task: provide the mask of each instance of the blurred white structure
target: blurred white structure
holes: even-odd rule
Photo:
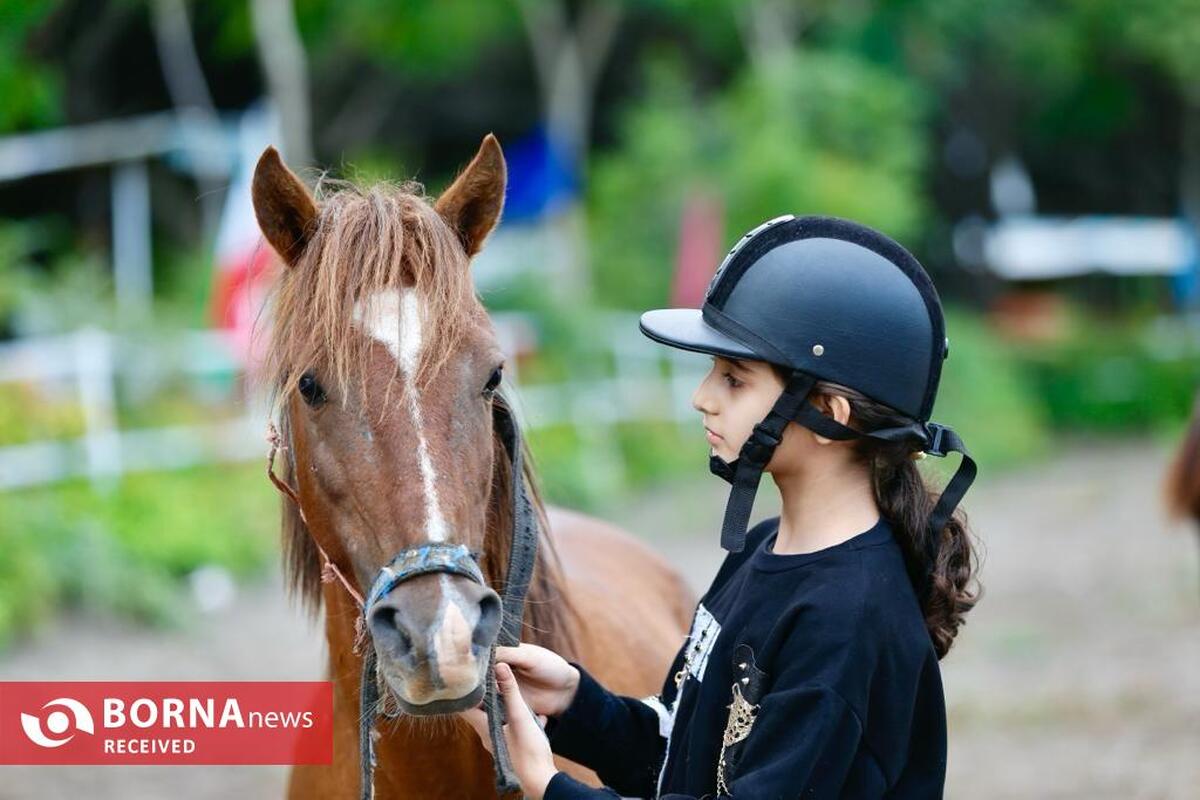
[[[1086,216],[1073,218],[1033,217],[1008,217],[1000,219],[987,230],[983,245],[983,259],[992,272],[1009,281],[1068,277],[1098,272],[1120,275],[1176,275],[1190,269],[1197,259],[1195,236],[1182,220],[1107,216]]]
[[[139,339],[95,329],[83,329],[66,336],[24,339],[0,345],[0,392],[6,384],[17,383],[75,398],[83,413],[83,436],[0,446],[0,490],[45,484],[83,476],[102,488],[126,472],[180,468],[205,463],[250,461],[265,458],[268,411],[263,400],[225,402],[233,413],[226,419],[197,424],[128,429],[118,424],[117,398],[123,382],[151,386],[181,375],[194,379],[216,378],[232,386],[242,383],[243,374],[235,343],[221,331],[191,331],[180,335]],[[625,421],[663,421],[697,425],[689,397],[709,364],[703,357],[655,345],[638,332],[636,314],[614,313],[602,318],[603,334],[595,338],[595,363],[612,365],[603,376],[552,384],[521,385],[515,367],[505,371],[515,390],[510,392],[526,429],[563,425],[576,429],[585,445],[620,473],[611,427]],[[521,314],[494,314],[493,318],[503,351],[510,354],[536,350],[534,326]]]
[[[1068,278],[1088,274],[1185,276],[1200,269],[1196,230],[1184,219],[1102,215],[1060,217],[1036,214],[1036,191],[1028,172],[1019,158],[1009,155],[999,159],[989,171],[989,199],[999,219],[990,223],[978,214],[964,218],[954,227],[954,249],[959,262],[968,269],[988,271],[1005,280],[1020,281]]]
[[[0,183],[63,171],[107,165],[112,170],[111,193],[112,260],[118,308],[122,315],[144,316],[150,308],[152,292],[151,231],[151,200],[147,161],[159,158],[169,158],[173,167],[202,181],[227,180],[236,160],[239,130],[235,121],[215,122],[208,114],[166,112],[9,136],[0,138]],[[215,202],[221,198],[204,198],[205,203]]]

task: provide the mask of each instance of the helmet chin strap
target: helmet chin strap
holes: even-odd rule
[[[933,423],[914,422],[908,425],[867,432],[856,431],[819,412],[807,399],[817,378],[794,369],[783,391],[765,418],[755,426],[736,459],[728,462],[713,454],[709,459],[709,471],[732,485],[722,525],[721,546],[734,554],[744,549],[749,519],[762,474],[781,440],[788,423],[794,421],[827,438],[843,441],[858,437],[867,437],[888,442],[908,441],[920,445],[922,451],[939,458],[956,451],[962,455],[962,462],[942,493],[929,518],[926,546],[927,570],[922,591],[927,589],[933,567],[937,560],[941,532],[976,476],[977,467],[958,434],[948,427]]]
[[[749,437],[740,449],[738,458],[731,462],[726,462],[714,455],[710,457],[710,470],[732,484],[722,525],[721,546],[731,552],[739,552],[744,548],[749,518],[762,474],[781,440],[787,424],[798,417],[802,406],[811,407],[806,398],[817,380],[813,377],[797,370],[793,371],[784,389],[764,419],[755,425]],[[839,433],[836,438],[850,438]]]

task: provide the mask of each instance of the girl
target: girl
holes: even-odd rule
[[[948,345],[938,296],[921,265],[895,241],[865,226],[834,218],[785,216],[770,221],[743,236],[713,277],[702,310],[668,309],[643,314],[641,331],[663,344],[713,355],[713,368],[692,397],[711,447],[710,469],[733,485],[722,526],[722,546],[731,551],[695,611],[692,629],[658,696],[643,700],[613,695],[579,666],[534,645],[498,649],[496,673],[508,713],[506,736],[515,769],[528,798],[558,800],[627,796],[676,798],[941,797],[946,755],[946,718],[939,666],[977,595],[973,590],[973,553],[964,521],[952,513],[975,476],[975,464],[952,429],[928,422]],[[962,463],[940,498],[930,495],[915,465],[916,457],[961,452]],[[769,472],[782,494],[782,514],[745,530],[761,472]],[[551,751],[595,769],[607,788],[594,789],[555,769]],[[467,717],[488,742],[483,712],[471,711]],[[544,734],[534,714],[547,717]]]

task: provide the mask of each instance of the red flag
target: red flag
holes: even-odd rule
[[[681,219],[678,251],[670,301],[673,307],[699,307],[703,303],[706,289],[721,260],[722,251],[723,208],[719,198],[705,192],[693,193],[686,201]]]
[[[261,329],[266,323],[263,313],[264,303],[278,267],[278,260],[274,252],[261,236],[253,209],[251,188],[257,156],[262,148],[256,137],[245,137],[246,141],[233,182],[228,191],[216,238],[214,282],[210,306],[210,318],[215,326],[226,331],[236,356],[250,373],[262,364],[262,343],[266,341]]]

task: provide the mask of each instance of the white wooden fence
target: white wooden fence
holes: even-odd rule
[[[211,422],[143,428],[122,428],[117,415],[117,395],[149,394],[168,380],[185,376],[197,383],[215,378],[231,387],[243,385],[241,367],[224,335],[218,331],[192,331],[150,339],[87,328],[66,335],[25,339],[0,344],[0,392],[11,391],[14,384],[25,384],[36,393],[71,397],[82,411],[83,432],[79,437],[0,445],[0,489],[28,487],[84,476],[100,487],[112,484],[122,473],[177,468],[206,463],[247,461],[264,457],[267,410],[262,398],[238,399],[231,390],[219,405],[226,417]],[[551,384],[522,385],[511,360],[505,375],[526,430],[553,425],[569,425],[581,433],[581,440],[615,471],[621,468],[609,430],[619,422],[653,420],[698,425],[689,397],[707,366],[707,359],[654,344],[638,332],[636,314],[603,314],[590,361],[598,365],[596,377]],[[532,325],[522,314],[493,314],[504,351],[512,353],[537,347]]]

